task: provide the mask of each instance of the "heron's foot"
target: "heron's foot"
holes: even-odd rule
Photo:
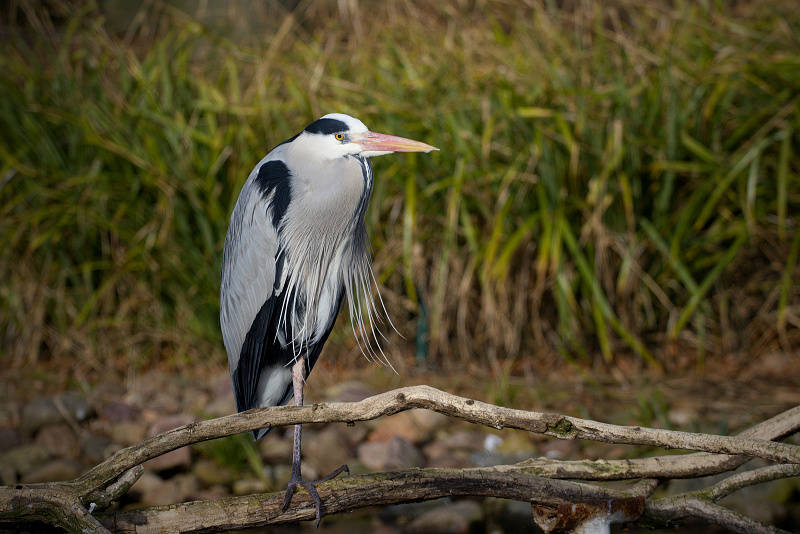
[[[314,481],[304,481],[298,476],[293,476],[289,482],[282,507],[282,511],[286,511],[298,486],[305,488],[311,496],[314,502],[316,511],[316,525],[317,529],[321,520],[321,500],[316,489],[316,484],[330,480],[334,478],[345,471],[349,474],[349,469],[347,465],[343,465],[331,473]]]

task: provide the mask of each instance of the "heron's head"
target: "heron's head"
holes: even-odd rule
[[[349,155],[359,155],[363,157],[372,157],[397,152],[428,152],[439,149],[418,141],[390,135],[372,132],[359,120],[346,114],[332,113],[326,115],[312,123],[299,135],[297,140],[307,145],[319,158],[332,159]]]

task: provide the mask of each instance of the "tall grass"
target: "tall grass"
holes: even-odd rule
[[[613,4],[594,2],[530,5],[392,2],[356,4],[339,14],[311,2],[264,22],[259,35],[224,36],[190,16],[158,4],[121,35],[113,34],[92,6],[47,30],[44,24],[8,23],[13,38],[0,59],[0,209],[2,256],[3,349],[16,364],[73,355],[83,365],[100,368],[118,362],[183,361],[223,357],[217,323],[219,264],[227,220],[240,187],[252,167],[271,147],[330,110],[354,114],[375,130],[421,139],[443,149],[434,155],[376,158],[377,181],[369,216],[378,276],[394,321],[407,341],[389,335],[391,342],[458,365],[474,359],[531,365],[633,354],[660,368],[685,347],[698,359],[734,352],[750,355],[795,346],[800,337],[798,273],[800,185],[800,16],[788,3],[742,2],[732,9],[715,3],[619,1]]]

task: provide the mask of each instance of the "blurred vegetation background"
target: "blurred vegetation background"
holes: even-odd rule
[[[490,364],[493,373],[515,373],[566,362],[613,367],[624,356],[650,368],[703,366],[712,358],[754,359],[771,351],[793,351],[800,341],[799,233],[800,183],[800,11],[789,1],[475,1],[203,2],[98,2],[6,2],[2,9],[3,52],[0,56],[0,349],[7,367],[19,369],[42,361],[67,362],[83,375],[152,365],[225,364],[217,317],[220,261],[229,215],[248,172],[271,148],[323,114],[335,111],[356,115],[374,130],[418,139],[442,148],[435,154],[375,158],[376,184],[369,214],[376,274],[397,333],[384,326],[390,358],[415,358],[445,369]],[[361,364],[349,328],[341,328],[330,340],[327,353]]]

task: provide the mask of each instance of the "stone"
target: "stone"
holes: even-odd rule
[[[480,431],[468,430],[460,430],[428,444],[423,448],[428,467],[452,467],[456,468],[471,467],[475,465],[471,456],[484,450],[487,444],[487,437],[494,436]],[[493,439],[488,444],[493,445]]]
[[[230,485],[234,479],[234,475],[230,470],[223,467],[213,460],[201,458],[193,465],[193,472],[200,482],[207,486],[224,485]]]
[[[113,442],[106,437],[94,434],[89,434],[83,437],[81,444],[81,455],[85,460],[94,465],[103,461],[122,448],[119,445]]]
[[[34,469],[21,478],[20,482],[27,484],[50,482],[68,481],[77,478],[83,471],[83,466],[81,462],[73,459],[54,459]]]
[[[303,460],[311,464],[316,471],[324,476],[343,465],[355,456],[355,448],[347,437],[347,427],[343,425],[328,425],[309,439],[303,439]]]
[[[138,498],[140,506],[158,506],[181,503],[191,499],[198,490],[198,481],[193,475],[180,474],[166,480],[154,473],[145,471],[139,479],[131,488],[129,492],[133,498]]]
[[[375,429],[369,436],[369,441],[387,441],[395,436],[402,437],[417,446],[432,441],[436,433],[440,429],[447,419],[444,415],[426,410],[411,410],[401,412],[390,417],[383,418],[377,422]]]
[[[273,465],[280,465],[292,462],[293,439],[292,432],[287,432],[282,428],[276,428],[257,442],[261,458],[266,464]],[[302,442],[305,446],[306,441]]]
[[[21,478],[51,459],[51,452],[45,447],[41,445],[33,443],[29,443],[14,448],[0,455],[0,465],[11,466]]]
[[[4,464],[0,464],[0,485],[9,486],[13,485],[17,483],[17,476],[16,469],[12,465]]]
[[[291,477],[291,463],[287,464],[271,466],[267,468],[267,472],[270,482],[267,487],[267,491],[275,491],[281,489],[285,490]]]
[[[79,438],[68,423],[58,423],[42,427],[36,434],[35,443],[43,446],[49,450],[54,457],[76,459],[80,453],[80,445]]]
[[[247,495],[257,493],[265,493],[268,489],[268,485],[265,480],[258,478],[245,478],[234,481],[232,490],[235,495]]]
[[[214,418],[232,414],[237,412],[234,397],[230,385],[228,385],[229,391],[228,393],[211,401],[203,407],[203,412],[207,413],[209,416]]]
[[[50,398],[37,399],[27,404],[22,408],[21,417],[22,428],[27,434],[32,435],[38,430],[46,425],[65,422],[64,414],[73,420],[79,422],[87,420],[96,414],[84,396],[74,392],[69,392]]]
[[[487,434],[481,431],[471,430],[459,430],[445,437],[442,441],[447,447],[453,450],[465,450],[471,452],[482,450],[485,448],[486,438]]]
[[[484,511],[479,503],[469,500],[463,500],[450,505],[444,505],[429,510],[410,522],[402,531],[404,534],[441,533],[464,534],[482,531],[482,526],[484,522]]]
[[[379,471],[402,469],[414,467],[423,467],[426,461],[419,449],[406,439],[399,437],[394,437],[387,442],[366,442],[359,445],[357,449],[358,459],[370,468]]]
[[[475,467],[470,460],[470,454],[467,450],[452,449],[445,443],[441,441],[435,441],[423,447],[423,453],[427,460],[427,467],[433,468],[446,467],[458,468]]]
[[[376,391],[363,383],[356,381],[344,381],[339,382],[327,389],[326,394],[326,398],[331,402],[355,402],[360,401],[377,393]]]
[[[0,451],[7,451],[21,444],[22,444],[22,437],[18,428],[10,426],[0,426]]]
[[[187,468],[191,465],[191,451],[190,447],[182,447],[152,459],[144,463],[144,468],[156,472],[161,472],[173,470],[179,470]],[[150,437],[187,424],[193,422],[194,418],[186,414],[178,414],[163,418],[153,424],[148,433]]]
[[[119,400],[110,400],[102,408],[100,417],[109,423],[113,424],[125,422],[139,421],[141,418],[141,409],[135,405]]]
[[[125,447],[136,444],[144,439],[147,435],[147,427],[143,423],[136,421],[125,421],[110,425],[109,434],[113,442],[117,443]]]

